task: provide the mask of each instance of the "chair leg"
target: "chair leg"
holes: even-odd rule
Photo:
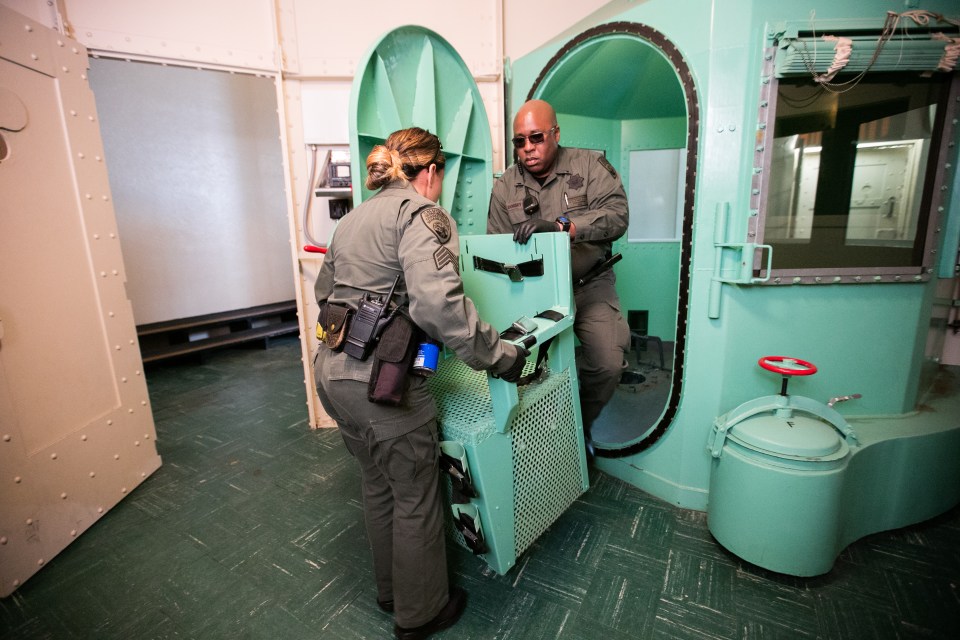
[[[663,346],[661,338],[656,336],[642,335],[632,332],[631,331],[632,344],[635,352],[639,350],[639,341],[654,341],[657,345],[660,364],[660,368],[661,370],[665,369],[665,362]]]

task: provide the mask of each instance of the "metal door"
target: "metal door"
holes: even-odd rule
[[[351,157],[355,206],[373,194],[364,186],[367,154],[396,130],[416,126],[429,130],[440,138],[446,160],[446,166],[440,203],[456,221],[461,235],[485,234],[487,209],[492,188],[492,142],[488,118],[475,81],[458,53],[438,34],[419,26],[407,26],[390,31],[373,44],[359,66],[352,85],[350,112]]]
[[[126,296],[124,270],[93,96],[87,83],[88,55],[83,46],[5,7],[0,7],[0,201],[0,596],[9,595],[160,466],[153,421],[131,306]]]

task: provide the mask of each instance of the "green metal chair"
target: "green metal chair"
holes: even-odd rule
[[[438,406],[444,466],[452,475],[451,512],[458,541],[482,557],[497,573],[505,574],[528,547],[588,488],[588,480],[574,356],[573,315],[569,238],[563,233],[535,234],[527,245],[517,245],[509,235],[461,237],[461,270],[466,294],[474,301],[482,317],[500,331],[508,330],[522,315],[534,321],[537,327],[516,341],[533,342],[525,373],[533,370],[543,348],[547,350],[542,376],[527,384],[511,384],[486,373],[474,371],[453,356],[443,358],[431,383]],[[537,272],[542,263],[543,275],[528,275]]]

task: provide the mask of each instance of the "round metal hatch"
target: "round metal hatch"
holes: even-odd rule
[[[746,448],[776,457],[797,460],[831,460],[847,455],[848,447],[845,441],[837,430],[823,421],[794,413],[787,417],[770,414],[753,416],[730,428],[727,438]]]
[[[438,34],[419,26],[403,26],[387,33],[372,45],[355,73],[350,100],[350,143],[354,206],[373,195],[365,186],[367,154],[396,130],[416,126],[436,134],[440,139],[446,159],[443,187],[440,203],[456,220],[461,234],[483,234],[486,230],[486,215],[492,184],[492,142],[488,119],[477,85],[459,54]]]

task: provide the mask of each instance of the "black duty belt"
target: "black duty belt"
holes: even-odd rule
[[[532,277],[544,275],[543,258],[531,260],[517,264],[509,264],[488,259],[477,256],[473,256],[474,269],[495,273],[505,274],[514,282],[518,282],[522,281],[524,277]]]

